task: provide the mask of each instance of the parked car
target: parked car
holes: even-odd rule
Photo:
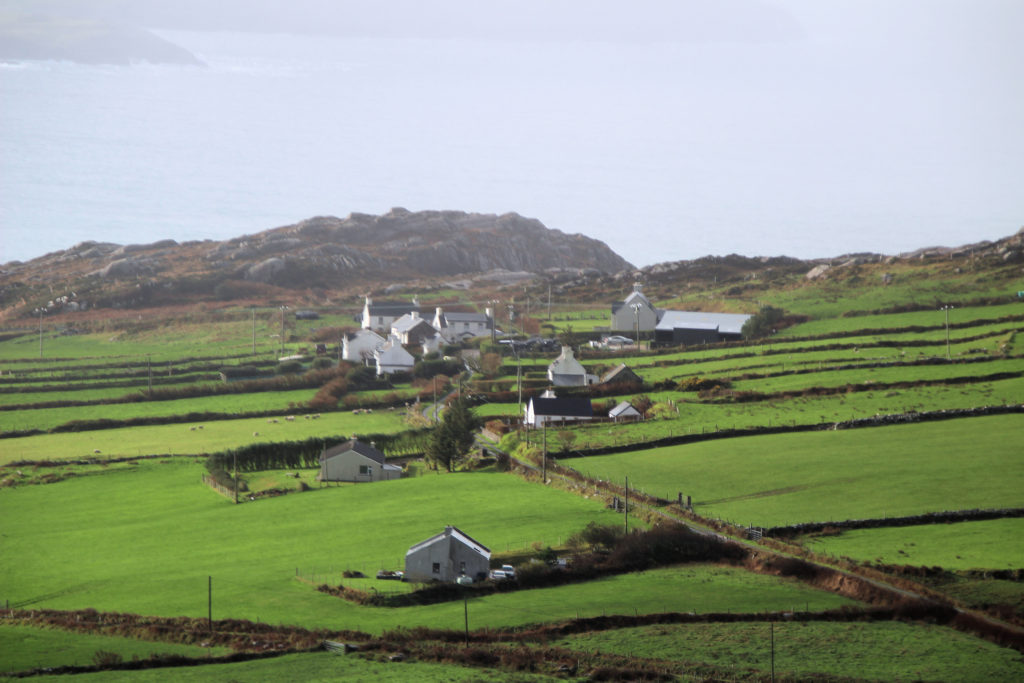
[[[474,583],[473,578],[465,575],[460,575],[456,580],[457,585],[470,585]]]
[[[397,580],[401,581],[404,576],[404,571],[391,571],[382,569],[377,572],[376,577],[377,579],[388,580]]]
[[[513,566],[508,564],[503,564],[500,571],[504,572],[506,578],[510,578],[514,579],[516,576],[516,571]]]
[[[602,340],[605,344],[612,345],[620,345],[633,344],[633,339],[620,335],[611,335],[603,338]]]
[[[495,569],[490,571],[489,578],[493,581],[500,581],[505,580],[510,578],[504,570]]]

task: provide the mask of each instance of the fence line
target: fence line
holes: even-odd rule
[[[234,490],[223,486],[216,481],[211,475],[203,474],[202,479],[203,483],[207,485],[219,493],[232,500],[234,500],[235,495]]]

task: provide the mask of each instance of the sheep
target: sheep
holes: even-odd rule
[[[254,437],[258,437],[259,436],[259,432],[258,431],[254,431],[253,434]]]
[[[295,417],[293,416],[288,416],[284,419],[289,422],[293,422],[295,419]]]

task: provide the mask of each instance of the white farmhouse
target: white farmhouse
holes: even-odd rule
[[[414,357],[404,349],[399,339],[395,335],[390,335],[386,342],[374,351],[377,376],[399,372],[407,372],[412,370],[415,363]]]

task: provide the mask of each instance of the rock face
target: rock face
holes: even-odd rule
[[[6,265],[0,272],[0,293],[6,281],[37,283],[88,281],[78,285],[80,291],[90,291],[89,282],[131,288],[130,301],[155,299],[160,291],[169,300],[175,291],[212,291],[220,285],[223,296],[232,291],[253,292],[252,286],[340,289],[349,286],[388,286],[419,279],[442,279],[454,276],[473,278],[483,273],[495,273],[498,280],[535,274],[568,273],[613,273],[633,267],[600,241],[547,228],[541,222],[512,213],[501,215],[443,211],[411,212],[400,208],[381,215],[353,214],[345,218],[316,217],[291,225],[219,242],[176,242],[168,239],[146,244],[121,245],[89,241],[24,263]]]

